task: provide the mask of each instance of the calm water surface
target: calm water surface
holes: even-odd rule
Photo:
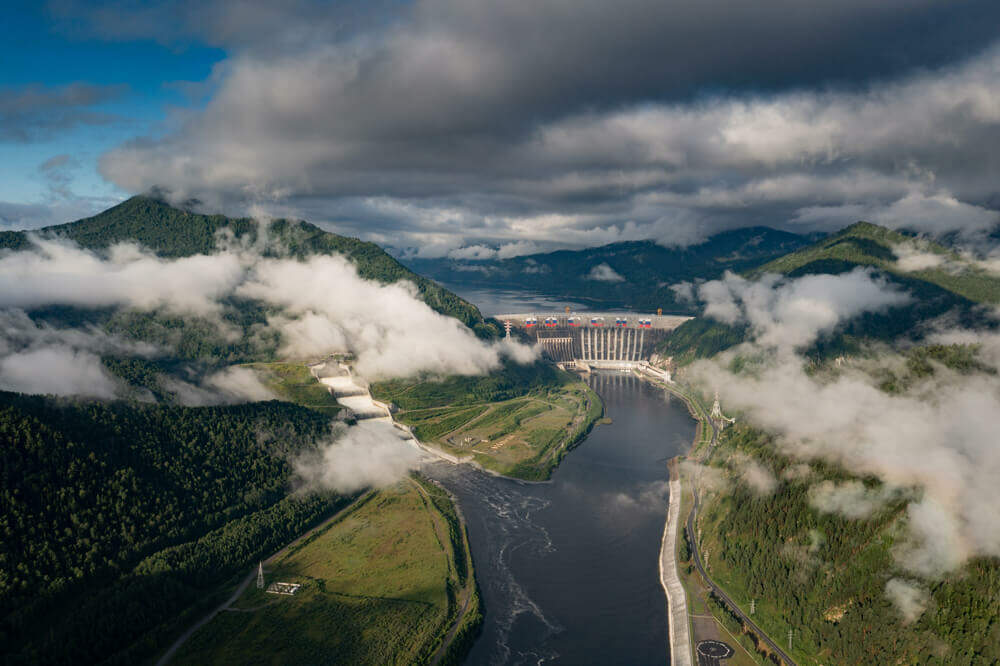
[[[681,401],[628,374],[594,374],[588,381],[601,396],[613,424],[596,426],[590,436],[563,460],[549,484],[525,484],[489,476],[464,466],[435,465],[431,472],[458,497],[467,521],[476,569],[486,608],[484,631],[466,662],[472,664],[664,664],[668,661],[666,601],[658,577],[658,554],[666,512],[668,459],[688,449],[696,427]]]
[[[569,307],[573,310],[584,310],[589,308],[583,304],[572,301],[555,298],[540,294],[518,290],[507,290],[503,289],[470,287],[457,283],[444,283],[447,288],[463,298],[477,305],[485,316],[491,316],[499,314],[540,311],[563,311],[565,307]]]

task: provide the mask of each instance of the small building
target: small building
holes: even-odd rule
[[[266,592],[268,593],[292,596],[299,590],[301,586],[300,584],[284,582],[274,582],[267,586]]]

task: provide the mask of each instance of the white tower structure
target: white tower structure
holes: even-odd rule
[[[259,565],[257,576],[257,581],[256,585],[258,589],[264,589],[264,577],[263,575],[262,560]]]
[[[504,327],[507,339],[510,339],[510,334],[512,326],[511,321],[507,319],[504,323]]]
[[[713,421],[722,424],[723,428],[727,424],[735,423],[735,418],[727,418],[722,414],[718,391],[716,391],[710,417]]]
[[[718,391],[716,391],[714,397],[714,402],[712,408],[711,415],[710,415],[712,419],[723,419],[722,415],[721,408]]]

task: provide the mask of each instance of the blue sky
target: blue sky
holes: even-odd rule
[[[0,33],[4,46],[0,59],[0,88],[11,95],[36,86],[50,91],[75,83],[121,88],[110,94],[108,99],[86,106],[86,110],[108,116],[106,121],[95,124],[86,123],[46,132],[30,141],[0,140],[0,201],[25,204],[50,202],[48,179],[39,170],[39,166],[55,156],[70,155],[74,162],[68,170],[71,191],[78,196],[111,199],[127,196],[125,192],[99,175],[96,166],[99,155],[133,137],[158,134],[170,106],[191,106],[199,101],[189,99],[173,82],[206,80],[213,65],[224,58],[224,51],[191,42],[180,47],[162,45],[150,40],[107,40],[72,35],[54,20],[44,3],[16,2],[13,6],[5,4]]]

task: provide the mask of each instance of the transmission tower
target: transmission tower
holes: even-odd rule
[[[508,340],[510,337],[510,333],[512,326],[511,322],[507,319],[504,323],[505,334],[507,334],[505,336]]]
[[[258,589],[264,589],[264,578],[262,564],[260,561],[257,576],[257,581],[256,585]]]
[[[792,649],[792,644],[793,630],[790,629],[788,632],[788,648],[790,652]]]
[[[750,614],[753,615],[755,611],[755,599],[751,599],[750,610]]]

